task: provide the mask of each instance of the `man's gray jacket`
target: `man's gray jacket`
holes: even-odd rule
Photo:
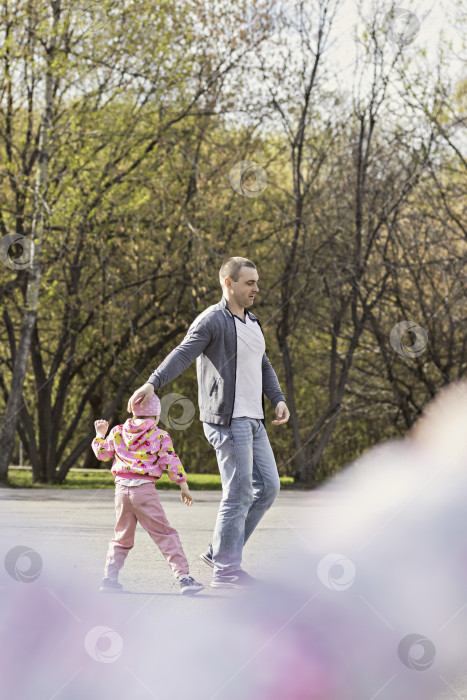
[[[195,318],[183,340],[164,360],[147,380],[154,385],[156,391],[177,377],[196,359],[197,363],[198,398],[201,421],[230,426],[234,406],[237,364],[236,360],[237,338],[234,316],[227,306],[227,299],[223,296],[220,302],[209,307]],[[268,396],[274,408],[279,401],[285,401],[275,372],[265,352],[262,359],[262,404],[264,412],[264,395]],[[245,309],[251,318],[257,321],[262,331],[261,325],[255,315]]]

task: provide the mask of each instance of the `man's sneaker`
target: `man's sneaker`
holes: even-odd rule
[[[241,570],[231,574],[214,574],[213,579],[210,585],[215,588],[219,588],[240,589],[244,590],[251,589],[258,585],[260,581]]]
[[[212,556],[213,552],[212,551],[212,545],[210,544],[206,552],[203,553],[199,555],[202,560],[211,567],[213,568],[214,566],[214,562]]]
[[[110,578],[104,578],[99,589],[99,592],[120,592],[123,590],[123,586],[118,581],[109,579]]]
[[[190,576],[185,576],[178,579],[180,586],[180,593],[183,595],[193,595],[204,589],[203,585],[197,582]]]

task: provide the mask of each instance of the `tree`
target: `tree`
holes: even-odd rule
[[[37,396],[37,422],[26,404],[21,410],[21,434],[33,464],[35,480],[62,480],[93,437],[88,427],[83,431],[82,414],[89,403],[109,418],[152,358],[156,357],[189,326],[187,307],[193,308],[192,288],[186,280],[193,235],[182,219],[195,194],[192,177],[181,170],[187,166],[178,155],[181,134],[186,140],[198,117],[211,114],[214,107],[223,109],[222,87],[228,75],[260,41],[268,26],[264,2],[257,2],[258,15],[247,19],[253,32],[239,40],[231,19],[241,24],[244,20],[225,6],[225,33],[208,40],[205,35],[205,3],[197,3],[189,13],[182,2],[156,9],[150,4],[136,0],[116,9],[110,2],[101,5],[109,13],[96,32],[71,10],[63,12],[55,40],[55,56],[50,65],[53,72],[54,136],[48,159],[49,181],[44,202],[47,215],[48,236],[43,251],[42,299],[31,337],[31,377]],[[19,284],[8,283],[3,290],[3,311],[11,348],[17,354],[15,316],[20,311]],[[30,123],[22,133],[4,132],[5,145],[14,153],[16,144],[24,137],[26,157],[35,161],[34,92],[30,99]],[[18,54],[16,69],[31,62],[31,53],[40,53],[40,23],[35,14],[26,51]],[[22,221],[28,204],[28,179],[21,191]],[[106,390],[113,394],[112,400],[101,402],[98,397]],[[4,380],[4,397],[12,394]],[[15,29],[21,37],[21,24]],[[10,422],[4,428],[12,433]]]
[[[56,59],[58,26],[61,8],[61,0],[49,0],[49,25],[46,40],[44,105],[39,130],[38,142],[37,171],[33,204],[31,231],[31,251],[30,270],[27,281],[25,297],[25,305],[18,345],[14,349],[14,359],[13,372],[3,425],[0,435],[3,447],[0,457],[0,480],[5,480],[13,450],[15,433],[22,402],[22,391],[26,373],[29,352],[37,316],[39,291],[41,280],[41,255],[44,233],[44,224],[47,193],[50,137],[53,127],[54,90],[55,84],[53,65]],[[12,104],[12,80],[9,45],[4,53],[5,74],[9,96],[6,119],[6,132],[11,134]],[[12,153],[11,142],[7,142],[7,153],[9,157],[9,164],[12,165]],[[5,13],[9,12],[6,0],[4,4]],[[17,185],[12,183],[15,190]]]

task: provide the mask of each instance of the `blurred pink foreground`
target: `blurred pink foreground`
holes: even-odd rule
[[[287,552],[275,564],[273,577],[253,594],[231,593],[223,600],[208,597],[209,590],[179,605],[168,595],[166,606],[133,600],[131,595],[98,596],[95,581],[78,580],[71,570],[67,576],[54,561],[41,562],[41,554],[2,539],[3,566],[1,576],[0,673],[2,697],[29,700],[72,700],[117,698],[175,700],[375,700],[430,700],[454,686],[467,665],[467,386],[459,382],[441,392],[406,438],[376,447],[310,495],[310,514],[296,533],[303,546]]]

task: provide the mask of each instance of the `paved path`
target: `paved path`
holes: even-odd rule
[[[183,505],[178,491],[159,491],[169,522],[177,528],[194,577],[207,587],[194,597],[181,595],[170,569],[154,543],[139,525],[134,545],[119,576],[126,593],[106,595],[98,594],[109,539],[112,535],[115,519],[113,490],[0,489],[0,645],[2,649],[0,695],[25,700],[81,700],[85,697],[107,700],[123,697],[138,700],[179,700],[187,696],[197,700],[229,700],[245,696],[244,688],[255,689],[255,682],[238,673],[254,659],[271,633],[241,628],[236,637],[230,633],[219,648],[214,637],[219,634],[219,622],[225,615],[231,630],[236,622],[230,607],[243,604],[241,591],[212,589],[209,585],[213,571],[198,556],[211,542],[221,491],[193,491],[194,506]],[[244,567],[262,578],[301,536],[293,527],[307,510],[307,493],[287,491],[282,492],[245,549]],[[8,577],[5,556],[20,545],[38,552],[42,565],[37,579],[23,583],[16,567]],[[17,560],[28,571],[28,560],[25,555]],[[237,693],[236,681],[242,682]]]
[[[46,567],[47,557],[59,553],[63,569],[73,570],[100,583],[109,539],[112,535],[115,519],[113,500],[114,492],[108,489],[77,490],[35,489],[12,489],[0,488],[0,553],[3,559],[8,550],[18,545],[25,545],[38,551]],[[282,491],[272,509],[268,512],[245,548],[243,566],[253,575],[264,577],[268,567],[303,536],[298,528],[306,514],[310,496],[309,492]],[[161,490],[159,494],[169,521],[178,531],[194,577],[208,586],[211,579],[211,569],[198,558],[210,542],[221,495],[221,491],[193,491],[194,503],[190,508],[182,504],[178,492]],[[168,565],[146,532],[138,524],[134,547],[127,559],[119,579],[127,592],[142,598],[159,594],[178,594],[178,590]],[[224,596],[226,592],[209,588],[198,596]]]
[[[29,700],[33,695],[40,700],[71,700],[82,697],[87,683],[108,683],[96,672],[94,658],[90,658],[88,631],[100,630],[103,623],[120,632],[130,657],[142,639],[151,645],[158,639],[156,629],[165,629],[166,644],[178,645],[181,625],[185,646],[191,651],[199,648],[200,621],[207,625],[217,616],[223,616],[240,592],[210,589],[211,571],[198,557],[210,541],[221,495],[220,491],[194,491],[195,504],[190,508],[180,503],[178,491],[159,491],[169,521],[178,529],[194,577],[207,587],[194,598],[181,596],[168,566],[147,533],[138,526],[134,550],[130,552],[120,577],[126,595],[102,596],[94,592],[100,583],[109,538],[113,533],[114,519],[113,490],[8,489],[3,486],[0,490],[0,556],[2,560],[14,547],[25,546],[37,550],[42,560],[42,573],[37,586],[19,584],[4,574],[3,600],[9,602],[2,612],[20,624],[19,640],[35,631],[33,615],[40,615],[41,605],[50,617],[40,629],[40,642],[28,663],[32,665],[27,674],[14,670],[10,684],[19,700]],[[266,579],[297,545],[319,543],[319,533],[312,532],[306,519],[311,511],[324,507],[322,493],[283,490],[245,548],[243,566],[253,575]],[[251,639],[252,650],[249,656],[243,648],[248,642],[243,629],[238,648],[219,658],[213,675],[213,666],[197,684],[206,683],[211,690],[199,692],[196,698],[231,699],[228,690],[260,652],[270,644],[287,624],[275,620],[264,641]],[[103,685],[99,695],[104,700],[119,693],[148,700],[154,697],[151,675],[138,668],[137,657],[114,678],[112,689]],[[442,700],[465,698],[466,685],[461,681],[451,686],[453,692],[444,693]],[[83,639],[87,640],[87,662],[76,661],[83,648]],[[196,621],[196,633],[188,625],[190,610]],[[158,697],[170,698],[168,682]],[[81,580],[91,583],[84,595],[80,584]],[[61,650],[60,639],[67,634],[71,636]],[[31,611],[23,614],[27,607],[29,590],[32,603]],[[40,676],[43,688],[38,692],[34,685]],[[187,670],[193,674],[196,667],[192,661]],[[255,684],[246,678],[244,690]],[[50,664],[50,648],[57,664]],[[129,683],[126,694],[119,684]],[[21,689],[16,690],[17,679],[21,676]],[[172,620],[176,621],[171,640]],[[99,644],[93,640],[95,651]]]

